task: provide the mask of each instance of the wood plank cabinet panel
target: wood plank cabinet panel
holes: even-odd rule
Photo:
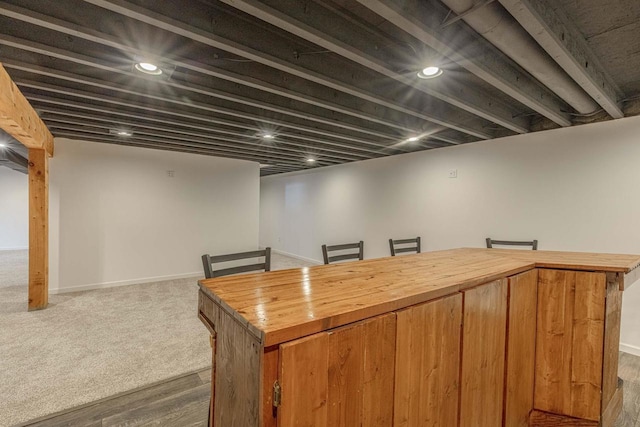
[[[461,332],[462,314],[462,294],[458,293],[454,295],[397,312],[396,370],[395,391],[394,427],[455,427],[458,422],[458,406]]]
[[[393,402],[392,393],[395,377],[395,351],[397,327],[395,314],[389,314],[362,323],[364,353],[361,362],[363,366],[362,403],[362,412],[361,423],[356,425],[375,427],[391,427],[393,423]]]
[[[393,399],[396,329],[396,315],[392,313],[298,340],[280,346],[280,379],[282,390],[282,401],[278,413],[278,427],[304,427],[349,427],[354,426],[393,427]]]
[[[361,418],[363,394],[362,385],[364,381],[363,376],[362,362],[364,358],[364,351],[360,327],[347,327],[331,335],[329,342],[328,357],[329,409],[328,426],[339,426],[358,425]]]
[[[381,316],[330,332],[329,341],[329,418],[328,426],[342,427],[355,426],[388,427],[392,426],[393,408],[392,392],[394,384],[396,321],[395,314]]]
[[[264,349],[262,365],[262,394],[260,400],[261,404],[262,422],[259,427],[277,427],[277,411],[274,405],[274,385],[278,379],[279,371],[279,347],[275,346]]]
[[[601,413],[602,369],[604,345],[604,330],[606,279],[605,273],[578,272],[574,271],[540,269],[539,274],[538,303],[538,324],[536,342],[536,384],[534,398],[534,408],[542,411],[591,420],[599,421]]]
[[[604,411],[618,390],[618,368],[620,337],[620,330],[622,303],[622,297],[623,293],[620,289],[620,281],[622,280],[619,275],[611,274],[607,274],[607,290],[605,308],[604,343],[604,350],[602,396],[602,410]]]
[[[460,427],[494,427],[502,425],[503,411],[503,399],[505,371],[505,350],[507,315],[507,279],[502,279],[468,290],[464,292],[463,319],[460,413]]]
[[[553,252],[460,249],[330,266],[323,266],[207,280],[201,283],[199,317],[215,338],[212,419],[216,427],[381,426],[525,427],[528,410],[530,425],[612,424],[620,410],[622,389],[616,378],[622,282],[640,262],[640,257],[599,254],[566,254]],[[278,399],[273,387],[276,378],[282,390]],[[530,404],[533,383],[533,412]]]
[[[278,409],[278,427],[326,427],[328,414],[327,405],[329,384],[328,380],[329,352],[328,354],[329,333],[323,332],[285,344],[280,345],[280,382],[282,389],[282,396],[281,405]]]
[[[535,361],[537,298],[538,270],[532,270],[509,278],[509,298],[507,336],[507,351],[504,427],[529,427],[529,415],[533,408]]]
[[[219,308],[219,319],[216,325],[215,354],[215,373],[211,379],[215,381],[213,425],[217,427],[245,427],[258,425],[260,417],[260,367],[262,356],[262,347],[255,337],[241,324],[234,318]]]
[[[570,417],[562,415],[553,414],[535,410],[531,414],[529,427],[600,427],[598,422],[594,421]]]

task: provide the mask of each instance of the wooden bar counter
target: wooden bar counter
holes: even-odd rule
[[[490,249],[457,249],[421,254],[205,280],[200,282],[199,317],[212,334],[213,362],[211,424],[216,427],[385,427],[612,426],[622,407],[622,382],[617,378],[622,291],[640,276],[640,256]]]

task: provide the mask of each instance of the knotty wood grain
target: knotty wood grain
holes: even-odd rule
[[[507,280],[504,279],[464,291],[461,383],[459,427],[495,427],[502,425],[503,411],[503,398],[505,371],[505,349],[507,318]]]
[[[53,156],[54,140],[53,136],[14,82],[13,82],[3,66],[0,63],[0,127],[29,149],[37,149],[44,150],[47,156]]]
[[[45,150],[30,149],[28,169],[29,181],[29,267],[28,310],[37,310],[46,308],[48,304],[48,281],[49,277],[48,246],[49,220],[48,216],[49,208],[49,179],[48,156]],[[0,78],[4,70],[0,66]]]
[[[202,281],[202,290],[221,300],[264,334],[265,345],[269,346],[379,315],[444,296],[503,277],[531,269],[533,264],[494,256],[485,252],[461,254],[456,252],[411,255],[335,265],[313,267],[297,270],[288,270],[224,279],[213,279]]]
[[[331,334],[328,351],[329,362],[328,379],[328,400],[329,409],[327,426],[351,426],[360,425],[362,419],[363,405],[363,394],[364,372],[363,365],[365,349],[363,343],[362,328],[357,326],[346,326]]]
[[[534,405],[537,410],[596,421],[600,421],[602,375],[603,364],[606,279],[605,273],[595,273],[540,269],[539,274],[538,303],[538,325],[536,341],[536,364]]]
[[[321,333],[280,345],[280,380],[282,388],[282,402],[278,410],[278,427],[323,427],[327,425],[328,407],[328,374],[329,360],[328,353],[329,333]]]
[[[395,314],[381,316],[330,332],[328,353],[329,357],[328,383],[329,387],[328,427],[347,427],[352,426],[393,427],[393,401],[392,397],[394,382],[396,327],[396,318]]]
[[[393,400],[388,393],[394,388],[395,372],[395,353],[397,326],[396,314],[382,316],[363,322],[362,327],[363,331],[362,335],[363,339],[364,357],[362,361],[363,369],[362,420],[360,425],[374,427],[393,427]]]
[[[548,413],[541,411],[534,410],[531,414],[530,419],[530,427],[599,427],[599,422],[560,415]]]
[[[214,402],[213,427],[239,427],[258,426],[260,414],[260,398],[261,390],[260,383],[262,346],[246,327],[220,308],[216,303],[211,306],[215,313],[206,315],[213,321],[216,330],[215,374],[212,379],[214,383]]]
[[[208,421],[208,425],[213,426],[215,422],[215,389],[214,385],[216,384],[215,380],[216,374],[216,340],[214,335],[210,335],[210,345],[212,350],[211,357],[212,366],[210,374],[210,382],[209,380],[210,387],[209,406]]]
[[[535,360],[536,327],[538,270],[533,270],[509,278],[509,296],[506,373],[504,427],[527,427],[529,423],[529,415],[533,408]]]
[[[628,273],[635,269],[640,267],[640,259],[637,255],[576,252],[552,251],[534,251],[499,249],[491,249],[498,254],[509,258],[529,261],[535,263],[538,268],[579,270],[584,271],[594,271],[617,272]],[[475,251],[480,250],[485,251],[489,249],[471,249]]]
[[[620,330],[622,303],[622,293],[619,283],[620,278],[615,275],[607,274],[607,280],[604,333],[604,349],[603,372],[602,395],[602,406],[603,410],[608,407],[609,403],[618,389],[618,351],[620,344]]]
[[[532,269],[539,263],[546,265],[557,265],[568,268],[626,272],[640,263],[639,256],[486,249],[458,249],[354,262],[337,265],[321,266],[204,280],[200,282],[201,289],[217,302],[249,325],[257,336],[261,335],[265,345],[270,346],[425,302],[492,281]]]
[[[460,354],[462,315],[462,294],[456,294],[445,298],[406,309],[397,313],[397,328],[396,355],[394,427],[456,427],[458,422],[458,408],[460,365]]]
[[[261,377],[262,385],[262,394],[260,400],[261,404],[262,422],[261,427],[277,427],[277,411],[273,404],[273,388],[274,384],[278,378],[279,366],[279,347],[275,346],[264,350],[263,356]]]

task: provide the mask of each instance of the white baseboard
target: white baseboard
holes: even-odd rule
[[[631,354],[636,356],[640,356],[640,347],[635,346],[623,343],[620,343],[620,351]]]
[[[60,294],[74,292],[100,289],[125,286],[148,283],[190,278],[204,278],[202,272],[192,272],[194,273],[189,273],[174,275],[152,277],[128,280],[120,281],[107,282],[85,285],[76,286],[52,289],[48,290],[50,294]]]
[[[27,250],[30,248],[27,246],[25,247],[0,247],[0,251],[12,251],[23,250]]]
[[[305,257],[295,254],[272,248],[272,252],[282,255],[302,260],[308,262],[320,265],[324,263],[321,261]]]

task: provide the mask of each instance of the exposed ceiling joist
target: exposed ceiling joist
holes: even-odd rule
[[[487,97],[471,88],[466,88],[457,94],[442,87],[435,87],[423,81],[417,81],[415,74],[419,69],[414,70],[408,75],[393,69],[388,65],[386,58],[382,58],[374,43],[367,42],[367,38],[371,34],[359,34],[358,28],[336,14],[332,14],[320,5],[313,2],[300,3],[295,1],[279,0],[268,2],[252,0],[221,0],[224,2],[271,24],[334,52],[379,73],[415,89],[518,133],[528,133],[529,124],[525,118],[514,118],[512,110],[498,102]],[[343,21],[338,31],[328,34],[326,23],[335,20]],[[361,50],[353,46],[355,45],[367,51]]]
[[[126,120],[111,116],[102,116],[95,114],[85,114],[74,111],[65,111],[58,108],[46,108],[36,104],[37,108],[45,121],[60,121],[68,123],[80,124],[84,123],[75,119],[81,119],[86,123],[97,124],[94,122],[109,123],[108,129],[124,129],[133,132],[137,129],[147,129],[166,133],[168,135],[174,134],[184,136],[190,136],[228,143],[244,145],[254,148],[272,149],[279,152],[292,153],[302,155],[306,152],[321,152],[323,156],[348,161],[362,160],[375,157],[377,155],[360,153],[354,151],[338,150],[324,146],[306,144],[298,142],[292,142],[287,139],[279,137],[275,142],[264,142],[255,137],[251,138],[247,134],[235,133],[235,137],[230,136],[231,132],[210,131],[204,132],[185,129],[182,124],[171,125],[170,121],[161,121],[162,124],[149,123],[145,121],[135,120],[129,115]]]
[[[38,116],[6,71],[4,67],[0,63],[0,127],[14,138],[30,149],[44,149],[51,157],[53,154],[54,146],[53,137],[42,120]]]
[[[620,115],[614,102],[619,101],[625,115],[636,115],[639,68],[630,50],[636,47],[631,37],[640,10],[619,5],[609,7],[610,15],[600,15],[603,7],[593,0],[580,7],[567,0],[552,1],[512,0],[314,0],[65,0],[56,3],[33,0],[7,0],[0,2],[0,57],[15,83],[55,135],[104,142],[246,159],[270,164],[260,175],[264,175],[381,157],[535,131],[604,120]],[[570,54],[590,70],[600,57],[612,79],[597,73],[586,84],[566,72],[529,33],[530,18],[516,20],[501,4],[543,7],[534,23],[556,38],[563,31],[568,48],[593,49],[598,58]],[[445,73],[434,80],[417,80],[417,71],[428,65],[439,65]],[[150,76],[134,66],[144,61],[157,65],[160,75]],[[543,27],[557,18],[572,34],[560,25]]]
[[[224,147],[232,144],[242,149],[252,150],[258,153],[263,152],[281,155],[285,158],[300,159],[305,157],[305,150],[301,147],[293,147],[281,141],[270,143],[263,143],[256,141],[251,142],[246,139],[232,138],[224,136],[185,131],[178,128],[158,125],[149,125],[139,122],[98,117],[84,114],[60,112],[56,111],[45,114],[44,119],[46,123],[53,124],[61,123],[79,126],[87,126],[114,131],[114,124],[128,130],[137,135],[146,135],[164,137],[177,140],[194,141],[199,141],[219,147]],[[309,152],[317,151],[322,158],[343,161],[352,161],[363,160],[372,157],[353,154],[338,154],[324,149],[312,148]]]
[[[363,119],[370,123],[362,123],[369,128],[368,132],[374,135],[390,138],[398,138],[388,134],[383,134],[375,130],[387,127],[394,131],[401,131],[403,135],[419,135],[424,133],[425,122],[419,123],[411,123],[408,116],[396,117],[394,123],[384,116],[376,117],[370,114],[366,114],[350,108],[348,110],[335,104],[323,102],[319,100],[300,95],[293,91],[283,88],[279,88],[264,82],[256,83],[250,83],[248,78],[221,70],[214,70],[203,64],[183,59],[171,61],[177,66],[198,72],[216,78],[221,78],[220,72],[224,73],[223,77],[227,80],[257,89],[261,89],[273,94],[280,95],[285,91],[291,94],[288,98],[298,101],[305,101],[309,104],[324,108],[328,110],[358,119]],[[63,60],[82,65],[86,65],[98,69],[131,76],[131,70],[118,67],[98,59],[35,42],[6,35],[0,34],[0,44],[22,50]],[[453,144],[459,144],[463,141],[445,135],[429,132],[429,138]],[[163,80],[159,82],[155,79],[149,77],[145,80],[171,84],[171,83]],[[272,98],[258,104],[270,106],[267,101],[273,102]],[[240,101],[252,104],[250,99],[244,100]],[[146,78],[136,74],[135,79]],[[239,98],[229,96],[228,99],[235,100]],[[343,115],[340,121],[347,122]],[[142,55],[140,51],[134,50],[137,54]],[[256,91],[252,91],[253,95],[256,96]],[[120,46],[124,49],[124,45]]]
[[[492,45],[482,38],[477,37],[460,24],[452,25],[442,28],[441,23],[445,20],[436,12],[426,8],[425,4],[418,2],[400,2],[396,0],[357,0],[363,5],[404,31],[457,63],[478,77],[542,115],[562,126],[571,126],[571,121],[566,106],[554,94],[517,67]],[[239,0],[226,0],[235,2]]]
[[[293,162],[286,160],[282,160],[268,156],[260,156],[256,157],[250,154],[236,153],[230,153],[229,150],[218,150],[206,147],[202,147],[197,144],[186,144],[164,139],[148,137],[139,138],[135,137],[125,140],[120,139],[96,132],[89,132],[82,130],[64,128],[57,131],[56,134],[60,137],[72,138],[98,142],[97,141],[120,145],[135,146],[149,148],[175,151],[188,152],[196,154],[200,154],[232,158],[270,164],[276,164],[283,167],[289,167],[292,169],[301,169],[300,164],[305,162]],[[318,162],[313,164],[319,166],[336,164],[332,162]]]
[[[311,62],[312,54],[292,62],[291,57],[298,47],[286,43],[286,39],[279,40],[272,34],[264,37],[246,34],[237,30],[238,26],[236,17],[219,12],[219,27],[224,25],[233,31],[226,31],[225,35],[234,39],[221,36],[170,17],[161,13],[140,7],[130,2],[119,0],[110,1],[104,0],[83,0],[86,2],[106,9],[212,47],[221,49],[279,70],[383,106],[453,129],[487,140],[493,136],[487,130],[469,123],[456,122],[454,118],[459,115],[454,112],[449,113],[446,108],[441,107],[442,113],[436,110],[420,111],[405,107],[402,102],[386,99],[381,91],[378,95],[375,86],[365,90],[355,85],[352,74],[363,74],[350,69],[343,63],[334,63],[328,56],[316,61],[309,68],[298,64],[305,62]],[[260,43],[259,49],[251,46]],[[204,18],[195,13],[194,18]],[[158,11],[163,5],[158,4],[156,8]],[[351,80],[351,84],[346,83]]]
[[[313,89],[311,93],[300,93],[300,84],[296,85],[297,92],[285,86],[278,85],[266,81],[269,75],[262,75],[260,79],[250,76],[242,75],[182,58],[174,58],[171,54],[161,53],[143,52],[111,36],[33,11],[13,5],[5,4],[0,6],[0,14],[48,29],[127,52],[143,56],[155,56],[170,61],[175,65],[200,73],[289,98],[376,123],[406,131],[410,134],[425,126],[416,120],[424,121],[450,128],[480,139],[488,139],[494,137],[493,132],[487,129],[484,124],[451,108],[436,108],[432,105],[428,109],[405,102],[397,104],[385,99],[379,95],[368,93],[346,85],[347,90],[331,94],[320,84],[292,75],[289,79],[301,79],[308,86],[316,84],[318,89]],[[2,44],[18,47],[36,52],[41,52],[40,46],[3,35]],[[363,100],[372,104],[373,108],[364,108]],[[364,96],[356,97],[349,90],[358,92]],[[329,94],[331,98],[319,98]],[[380,105],[386,108],[375,108]]]
[[[230,156],[247,160],[265,162],[277,162],[283,165],[297,166],[304,161],[303,156],[295,159],[270,155],[262,152],[257,154],[250,150],[236,149],[226,147],[222,148],[205,143],[201,143],[196,141],[183,141],[165,137],[160,137],[151,135],[137,134],[129,138],[122,138],[111,135],[103,130],[85,126],[79,126],[53,123],[51,127],[54,132],[60,136],[68,136],[73,133],[76,137],[84,134],[96,138],[100,138],[117,143],[120,142],[126,143],[133,142],[145,142],[153,143],[160,147],[184,148],[198,150],[204,154],[214,155],[226,157]],[[340,162],[324,159],[318,162],[322,165],[330,165],[339,163]]]
[[[102,105],[75,101],[56,97],[49,95],[36,95],[27,93],[27,98],[33,102],[65,107],[121,117],[135,117],[147,121],[171,124],[177,122],[161,118],[154,118],[150,114],[158,114],[169,117],[174,117],[180,120],[180,126],[197,129],[208,130],[215,132],[223,132],[213,125],[223,125],[233,128],[254,132],[254,136],[261,130],[253,124],[249,125],[231,121],[224,121],[208,116],[204,116],[192,113],[183,113],[178,111],[134,103],[124,103],[112,98],[102,97],[100,104],[105,103],[127,108],[126,110],[112,108]],[[288,133],[285,138],[287,140],[309,142],[319,147],[327,146],[343,148],[345,152],[371,153],[375,156],[386,154],[384,149],[374,149],[338,142],[328,139],[321,139],[298,133]],[[129,109],[140,110],[142,114],[132,113]],[[205,126],[194,124],[194,121],[206,124]],[[227,133],[239,136],[239,133]]]
[[[317,91],[313,93],[300,93],[293,90],[284,85],[279,86],[260,79],[240,74],[185,58],[156,54],[175,66],[204,75],[225,80],[243,86],[322,108],[384,126],[402,131],[410,135],[418,133],[427,124],[417,117],[413,118],[406,115],[394,115],[394,110],[384,109],[385,114],[376,114],[376,110],[371,108],[368,113],[355,108],[358,106],[349,106],[353,98],[349,96],[333,96],[332,102],[318,97],[327,90]],[[104,61],[51,46],[2,34],[0,34],[0,44],[89,66],[109,71],[114,69],[113,64]],[[120,42],[114,38],[107,35],[98,33],[93,30],[76,28],[68,33],[78,37],[142,57],[155,54],[139,50]],[[33,11],[21,12],[13,10],[12,16],[30,17],[29,22],[38,23],[45,27],[45,22],[37,17]]]
[[[559,10],[555,10],[547,0],[498,0],[565,71],[606,111],[614,118],[620,118],[624,116],[618,102],[620,92],[616,85],[606,72],[588,46],[583,36]]]
[[[174,80],[163,80],[155,79],[151,76],[137,76],[130,71],[112,67],[105,70],[106,66],[99,69],[129,77],[128,87],[135,87],[139,81],[145,81],[154,85],[165,86],[188,92],[262,109],[285,115],[347,130],[393,141],[400,139],[397,135],[360,126],[353,125],[343,120],[337,120],[321,111],[314,111],[315,114],[294,110],[280,106],[274,99],[269,102],[258,101],[244,97],[230,94],[217,90],[191,83],[181,83]],[[92,86],[107,88],[131,94],[139,94],[132,90],[119,89],[115,86],[86,76],[69,73],[11,59],[5,58],[5,66],[29,72],[67,80]],[[91,66],[87,58],[82,59],[66,54],[66,60]],[[225,113],[233,115],[236,111],[229,109],[224,109]],[[49,56],[57,57],[56,52],[52,52]],[[330,131],[331,136],[336,132]],[[107,82],[114,80],[109,78]],[[152,96],[151,93],[144,96]]]
[[[220,108],[206,104],[175,97],[154,95],[100,82],[90,81],[86,78],[82,78],[83,83],[91,86],[118,92],[153,101],[160,101],[172,105],[176,105],[197,110],[228,115],[236,118],[248,120],[254,123],[262,123],[273,126],[279,129],[291,129],[325,137],[354,143],[379,149],[395,151],[407,151],[391,143],[384,143],[363,139],[353,136],[330,131],[282,120],[276,120],[254,114]],[[125,101],[107,98],[102,94],[83,91],[69,87],[16,78],[16,81],[19,85],[61,94],[74,96],[79,98],[97,101],[104,101],[125,106],[130,105],[133,100]],[[55,77],[64,80],[75,79],[70,73],[56,72]],[[39,67],[29,67],[29,71],[36,73],[51,73]],[[222,124],[232,125],[236,123],[225,119],[216,119]],[[17,68],[17,64],[7,64],[12,67]]]

